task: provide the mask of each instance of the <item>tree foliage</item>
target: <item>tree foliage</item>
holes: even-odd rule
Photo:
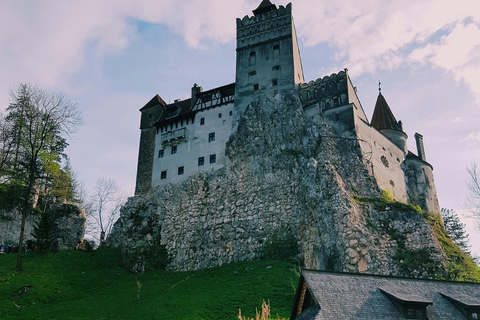
[[[31,84],[20,84],[10,92],[11,101],[6,110],[6,114],[0,117],[0,135],[3,139],[0,145],[0,182],[7,188],[11,186],[19,187],[24,191],[17,195],[19,203],[18,207],[22,215],[17,265],[16,270],[22,270],[21,256],[23,244],[24,230],[26,216],[36,207],[36,196],[41,191],[49,194],[55,175],[60,176],[60,166],[65,149],[68,145],[67,140],[71,134],[75,133],[82,122],[82,117],[75,103],[71,102],[64,94],[51,93]]]
[[[460,248],[463,252],[468,253],[469,251],[468,239],[469,235],[466,232],[465,228],[465,224],[461,223],[459,218],[455,211],[451,209],[442,208],[441,213],[446,232],[450,237]]]

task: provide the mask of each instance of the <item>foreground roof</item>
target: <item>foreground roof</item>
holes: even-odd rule
[[[347,273],[337,273],[303,270],[301,276],[290,320],[349,319],[371,320],[380,319],[427,319],[431,320],[480,319],[480,284],[476,283],[442,281]]]

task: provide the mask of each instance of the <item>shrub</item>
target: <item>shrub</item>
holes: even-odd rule
[[[297,241],[291,231],[284,228],[279,228],[271,234],[266,240],[263,246],[262,251],[262,255],[263,259],[268,260],[278,260],[286,262],[295,263],[299,263],[298,259],[299,253]]]
[[[262,304],[261,312],[260,313],[257,309],[256,311],[256,315],[255,319],[253,318],[246,317],[242,317],[241,313],[241,309],[239,309],[238,319],[241,320],[272,320],[274,319],[270,317],[270,307],[264,300]],[[280,320],[280,318],[277,314],[277,319]],[[284,318],[281,320],[285,320]]]

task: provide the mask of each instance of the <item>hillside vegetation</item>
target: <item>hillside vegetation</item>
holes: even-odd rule
[[[44,254],[26,253],[24,257],[24,272],[14,272],[16,255],[0,255],[0,319],[195,319],[236,319],[240,307],[244,316],[254,317],[256,308],[260,308],[264,299],[270,302],[272,315],[289,318],[298,279],[298,272],[292,264],[276,261],[242,262],[194,272],[151,271],[140,275],[135,275],[127,272],[118,265],[118,251],[102,249],[90,252],[78,251],[64,251]]]

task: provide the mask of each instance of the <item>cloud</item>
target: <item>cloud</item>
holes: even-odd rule
[[[464,141],[470,142],[470,146],[474,145],[480,142],[480,130],[476,131],[474,131],[469,134],[467,138],[464,139]]]
[[[260,1],[250,0],[189,0],[135,1],[131,0],[66,2],[52,0],[32,3],[28,1],[0,2],[0,29],[9,31],[0,33],[0,69],[10,77],[0,79],[0,89],[22,81],[31,81],[47,88],[59,83],[65,84],[80,70],[85,67],[86,55],[92,52],[99,63],[113,53],[119,53],[129,46],[137,35],[135,20],[168,26],[173,32],[182,36],[190,47],[207,50],[219,43],[226,43],[235,39],[235,18],[250,14]],[[359,76],[364,73],[382,70],[395,70],[409,64],[428,64],[440,68],[457,80],[466,83],[480,102],[480,2],[476,0],[458,0],[454,2],[441,0],[398,0],[387,2],[381,0],[359,1],[354,0],[334,1],[303,0],[292,4],[299,37],[306,46],[315,46],[325,42],[333,51],[336,59],[341,66],[348,66],[352,75]],[[288,1],[274,3],[286,5]]]

